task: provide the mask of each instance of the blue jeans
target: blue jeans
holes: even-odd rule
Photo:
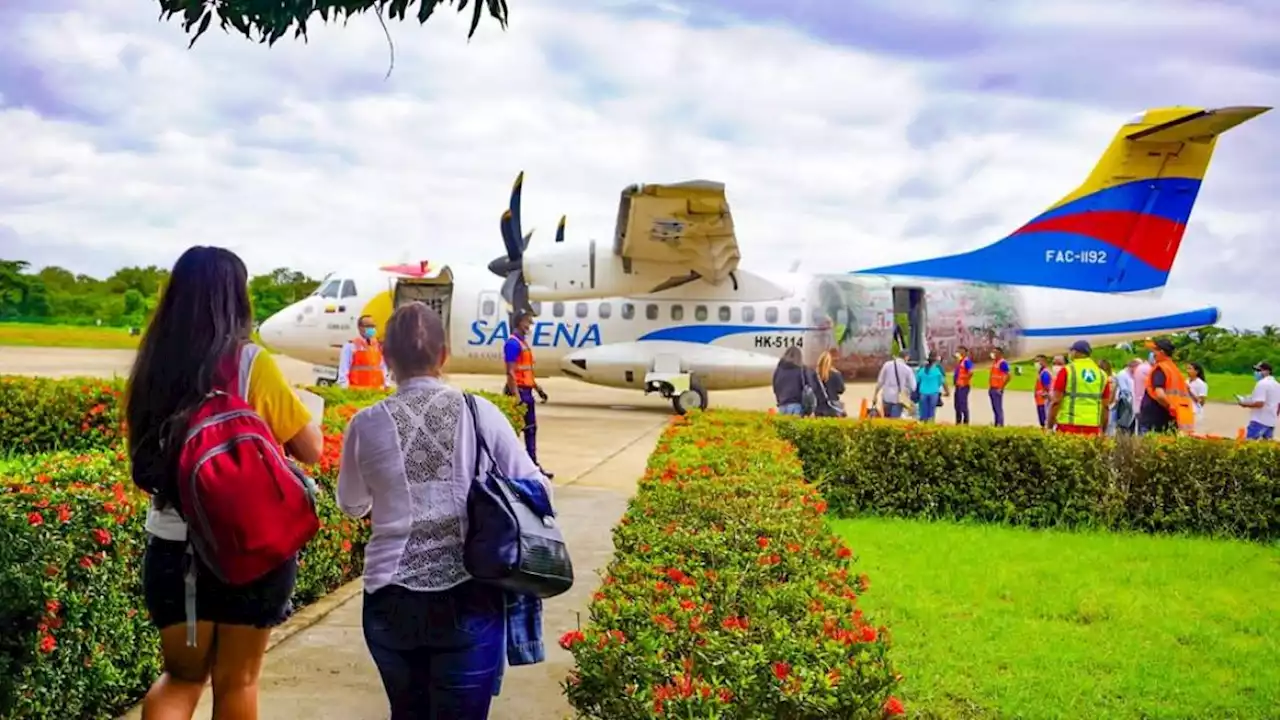
[[[534,463],[538,464],[536,442],[537,431],[534,392],[533,388],[520,387],[518,391],[518,399],[524,406],[524,426],[523,433],[527,452]]]
[[[884,407],[885,417],[894,419],[901,418],[904,410],[904,405],[900,403],[889,403],[885,402]]]
[[[1003,401],[1004,399],[1003,390],[989,389],[989,395],[993,411],[994,421],[994,426],[1004,426],[1004,414]]]
[[[969,396],[971,388],[968,386],[959,386],[955,388],[954,399],[955,424],[970,424]]]
[[[1275,433],[1275,427],[1266,426],[1256,421],[1251,421],[1248,425],[1246,431],[1246,439],[1260,439],[1269,440],[1274,439]]]
[[[803,405],[800,403],[786,403],[778,406],[778,413],[784,415],[803,416]]]
[[[1037,414],[1039,426],[1042,428],[1046,427],[1047,423],[1047,414],[1048,404],[1037,404]]]
[[[500,590],[471,580],[459,586],[442,592],[419,592],[392,585],[364,595],[363,628],[367,645],[380,674],[391,707],[390,720],[415,720],[431,718],[449,718],[459,720],[486,720],[495,688],[503,666],[505,650],[504,599]]]
[[[936,417],[936,411],[940,397],[937,392],[932,394],[922,394],[920,398],[918,418],[920,422],[933,422]]]

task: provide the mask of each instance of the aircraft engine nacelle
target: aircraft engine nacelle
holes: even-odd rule
[[[668,264],[629,260],[615,255],[610,245],[592,240],[588,245],[567,246],[561,243],[554,244],[551,248],[526,251],[523,260],[523,273],[531,300],[546,301],[641,295],[652,293],[692,280],[697,277],[672,277],[672,268]]]
[[[645,376],[653,367],[660,355],[678,358],[680,371],[695,374],[707,390],[720,390],[757,387],[769,384],[778,361],[776,357],[724,347],[672,341],[646,341],[617,343],[577,349],[560,360],[561,371],[568,376],[590,383],[619,388],[643,389]]]

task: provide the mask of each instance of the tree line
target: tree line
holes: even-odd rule
[[[121,268],[105,279],[74,273],[62,267],[50,266],[33,271],[29,263],[21,260],[0,260],[0,321],[69,325],[95,325],[121,327],[142,327],[154,310],[170,275],[167,269],[154,266]],[[302,272],[286,268],[278,268],[268,273],[251,277],[249,288],[255,321],[259,322],[314,291],[319,283]]]

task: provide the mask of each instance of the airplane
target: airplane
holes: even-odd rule
[[[824,352],[833,352],[836,368],[851,380],[875,378],[881,364],[903,345],[914,365],[933,352],[946,359],[961,345],[979,359],[998,346],[1011,362],[1061,352],[1079,338],[1099,347],[1213,325],[1221,319],[1217,307],[1175,306],[1160,299],[1219,135],[1271,109],[1267,107],[1151,108],[1123,124],[1083,184],[1045,211],[994,244],[961,254],[838,273],[759,272],[743,269],[724,184],[710,181],[632,185],[622,190],[615,236],[610,243],[565,244],[563,217],[550,247],[531,247],[521,225],[522,172],[499,225],[507,253],[484,268],[417,263],[329,273],[314,293],[263,322],[259,336],[273,350],[314,364],[319,382],[333,382],[340,348],[353,337],[358,317],[372,315],[380,336],[394,307],[417,299],[438,310],[446,323],[450,373],[506,374],[501,350],[516,311],[531,310],[536,318],[528,340],[535,351],[537,376],[565,375],[587,383],[661,394],[680,413],[708,407],[708,392],[769,386],[780,355],[795,346],[810,365]]]

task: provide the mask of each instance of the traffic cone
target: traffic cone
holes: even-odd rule
[[[777,407],[770,407],[766,412],[770,415],[776,415],[777,411]]]
[[[868,416],[868,403],[866,398],[861,398],[860,408],[859,419],[866,419]]]
[[[1236,438],[1238,441],[1242,441],[1246,439],[1246,429],[1242,427],[1237,430]]]

